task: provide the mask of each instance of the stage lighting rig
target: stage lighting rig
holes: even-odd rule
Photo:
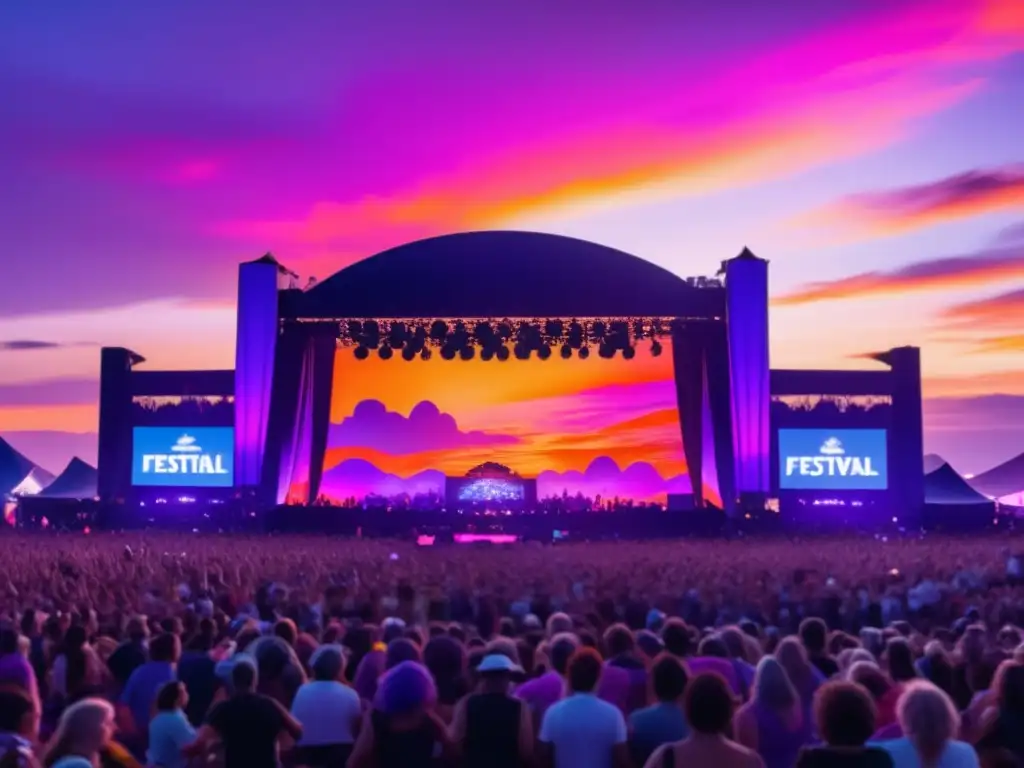
[[[410,362],[414,360],[417,353],[409,344],[403,348],[401,354],[404,361]]]
[[[585,329],[579,322],[574,319],[569,326],[568,335],[568,346],[574,349],[578,349],[583,346],[585,339]]]
[[[572,347],[568,344],[563,344],[560,350],[560,355],[563,359],[567,360],[571,358],[573,353]]]
[[[454,360],[457,354],[457,348],[450,344],[445,344],[441,349],[440,354],[442,358],[447,361]]]
[[[656,338],[652,341],[650,351],[651,355],[655,357],[660,356],[663,350],[662,346]]]
[[[495,355],[497,359],[502,362],[507,361],[510,356],[509,348],[503,344],[496,349]]]
[[[429,334],[430,340],[437,344],[443,344],[445,341],[449,330],[448,323],[442,320],[434,320],[431,324]]]
[[[580,359],[588,359],[590,352],[589,347],[583,345],[578,351],[578,355]]]
[[[383,360],[390,360],[393,354],[393,348],[387,343],[385,343],[379,347],[378,353],[379,357]]]
[[[632,360],[635,356],[635,348],[632,346],[627,346],[622,350],[623,358],[627,360]]]
[[[354,351],[354,357],[358,360],[366,360],[369,356],[369,349],[366,347],[361,345],[356,347]]]
[[[464,361],[468,361],[473,359],[475,354],[475,347],[471,345],[462,346],[459,350],[459,354],[460,358]]]
[[[551,347],[547,344],[542,344],[537,352],[539,359],[544,360],[548,360],[551,356]]]

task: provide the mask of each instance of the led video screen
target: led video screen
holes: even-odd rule
[[[689,493],[672,370],[671,345],[665,340],[661,354],[653,357],[647,343],[639,343],[634,359],[590,357],[563,359],[557,354],[546,360],[443,360],[436,353],[430,360],[382,360],[375,354],[358,361],[349,349],[340,349],[336,359],[327,452],[320,495],[332,503],[362,503],[370,496],[427,507],[444,505],[446,477],[465,477],[472,468],[490,462],[503,465],[521,478],[535,478],[539,502],[571,497],[591,507],[616,500],[664,503],[668,493]],[[511,493],[511,485],[465,486],[482,494]]]
[[[231,427],[134,427],[133,432],[132,485],[144,487],[229,487],[233,485],[234,431]]]
[[[778,433],[780,489],[823,490],[837,491],[852,490],[885,490],[887,486],[887,434],[885,429],[780,429]]]

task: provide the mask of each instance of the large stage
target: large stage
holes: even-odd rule
[[[873,371],[771,370],[769,362],[768,262],[747,251],[722,263],[716,275],[683,279],[637,257],[585,241],[526,232],[474,232],[414,242],[365,259],[303,290],[291,272],[270,255],[239,266],[236,362],[234,371],[148,371],[140,354],[121,348],[102,349],[98,484],[101,503],[124,505],[198,497],[260,510],[291,504],[307,507],[321,501],[332,397],[351,383],[335,376],[336,356],[376,357],[407,369],[413,382],[419,362],[435,355],[456,367],[471,359],[512,367],[527,359],[552,359],[551,364],[587,366],[587,356],[632,358],[666,349],[671,365],[690,510],[714,506],[734,517],[767,508],[810,518],[825,514],[853,520],[860,516],[918,515],[924,503],[920,361],[918,348],[904,347],[877,354]],[[452,481],[437,502],[449,507],[474,493],[498,493],[494,476],[473,483]],[[536,482],[523,485],[520,507],[537,504]]]

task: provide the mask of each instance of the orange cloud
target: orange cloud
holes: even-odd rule
[[[812,282],[773,300],[777,306],[798,305],[827,300],[845,299],[868,296],[903,294],[913,291],[924,291],[980,285],[1024,276],[1024,246],[994,249],[971,254],[933,259],[912,263],[894,270],[866,272],[835,280]]]
[[[941,317],[953,326],[962,329],[980,329],[1003,328],[1016,330],[1024,326],[1024,288],[990,297],[954,305],[943,312]]]
[[[815,224],[882,235],[897,234],[951,221],[1024,207],[1024,165],[1015,165],[1002,168],[973,170],[927,183],[894,189],[857,194],[800,219]]]
[[[1016,353],[1024,352],[1024,334],[1013,334],[1007,335],[982,338],[974,341],[974,347],[971,351],[977,354],[993,354]]]
[[[0,406],[0,423],[5,431],[40,430],[50,430],[72,432],[95,432],[98,424],[98,405],[40,405],[38,406],[10,407]]]
[[[938,376],[925,378],[922,384],[925,397],[959,397],[1003,394],[1024,395],[1024,378],[1019,370],[1008,370],[957,376]]]

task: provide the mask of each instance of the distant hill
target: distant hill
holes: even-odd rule
[[[1024,453],[1015,457],[985,472],[975,476],[970,481],[970,486],[989,497],[999,498],[1024,491]]]
[[[320,493],[328,498],[341,499],[352,497],[359,499],[372,495],[391,497],[406,494],[413,496],[417,494],[444,494],[445,476],[443,472],[435,470],[426,470],[406,478],[384,472],[368,461],[361,459],[348,459],[326,471],[322,479]]]
[[[10,493],[36,468],[35,464],[16,450],[4,439],[0,437],[0,496]]]
[[[924,472],[926,475],[938,469],[947,463],[943,457],[937,454],[926,454],[923,460],[924,468]]]
[[[574,496],[578,493],[590,498],[598,496],[608,499],[616,497],[627,499],[642,500],[663,499],[669,493],[691,493],[692,489],[688,475],[665,478],[650,464],[645,462],[635,462],[623,469],[610,457],[602,456],[594,459],[583,472],[573,470],[562,473],[548,470],[540,473],[537,478],[538,496],[543,499],[564,494]]]

